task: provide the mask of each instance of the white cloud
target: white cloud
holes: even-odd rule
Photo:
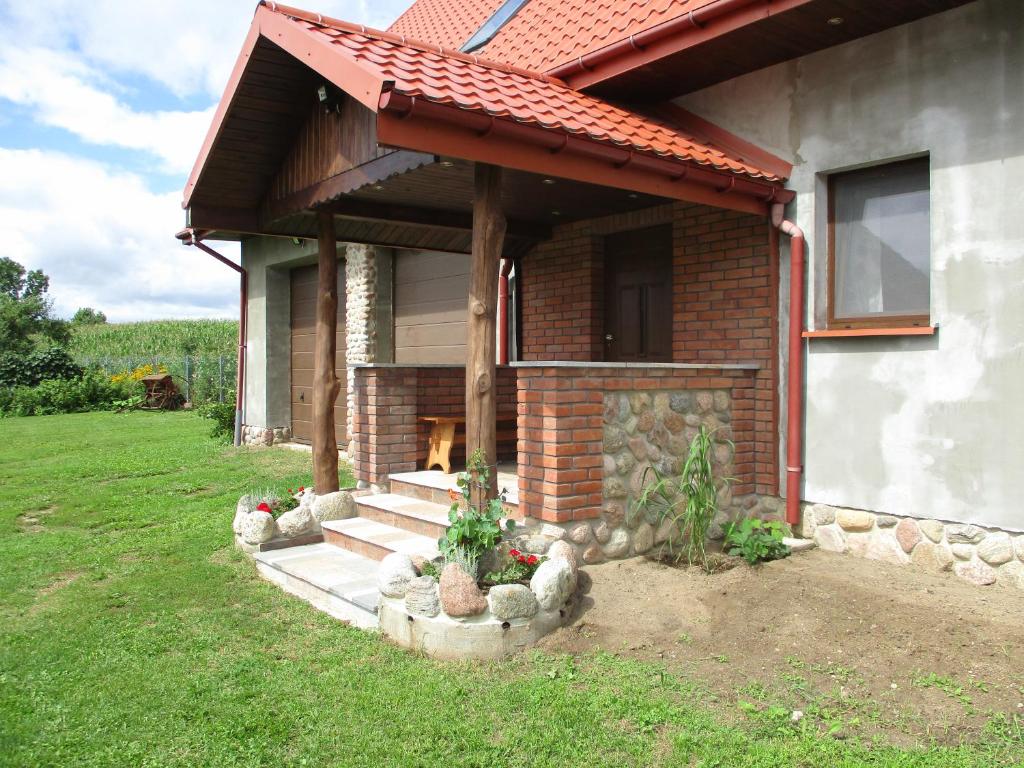
[[[0,150],[0,230],[6,235],[2,253],[31,268],[41,268],[51,277],[51,292],[60,315],[69,316],[81,305],[103,310],[112,321],[170,317],[237,317],[237,274],[196,249],[181,246],[172,235],[184,225],[179,193],[153,194],[139,175],[115,172],[98,163],[60,153],[37,150]],[[213,246],[237,262],[238,245],[224,243]]]

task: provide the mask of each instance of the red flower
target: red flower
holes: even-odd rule
[[[256,510],[267,513],[272,513],[271,507],[265,502],[261,502],[257,505]]]
[[[527,565],[534,565],[538,563],[538,557],[535,555],[530,555],[526,561]]]
[[[448,489],[448,494],[450,498],[453,502],[457,501],[459,499],[459,495],[452,489]]]
[[[293,489],[290,488],[286,490],[289,494],[293,494],[294,493]]]
[[[304,486],[300,486],[298,490],[300,493],[304,491]]]
[[[517,550],[516,549],[512,549],[509,551],[509,555],[515,558],[516,558],[520,557],[521,553]]]

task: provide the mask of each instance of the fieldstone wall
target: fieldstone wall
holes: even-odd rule
[[[349,437],[349,455],[354,453],[353,437],[354,433],[355,396],[353,366],[377,361],[377,284],[378,280],[377,251],[373,246],[349,244],[346,249],[345,273],[346,281],[346,308],[347,416],[346,433]]]
[[[950,571],[969,582],[981,586],[998,583],[1024,589],[1024,535],[1012,535],[1002,530],[982,528],[976,525],[910,518],[810,503],[804,507],[800,533],[806,538],[813,538],[818,547],[827,550],[902,565],[910,565],[936,572]]]
[[[256,425],[242,425],[241,440],[243,445],[255,446],[262,445],[268,446],[278,443],[291,442],[291,426],[277,427],[267,427]]]

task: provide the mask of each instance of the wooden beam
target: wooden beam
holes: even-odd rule
[[[338,273],[337,246],[333,218],[329,212],[318,212],[318,292],[317,296],[313,394],[313,421],[312,430],[314,490],[319,495],[339,490],[338,469],[338,450],[335,433],[334,406],[340,391],[340,383],[335,371],[338,294],[337,293]]]
[[[477,448],[482,450],[491,469],[491,486],[487,496],[494,497],[496,490],[496,324],[498,276],[506,225],[501,205],[501,167],[477,163],[474,170],[473,230],[468,308],[466,392],[466,451],[469,458]],[[484,499],[475,499],[476,503],[481,504]]]

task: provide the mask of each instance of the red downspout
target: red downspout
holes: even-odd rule
[[[786,495],[786,521],[792,526],[800,523],[800,503],[802,472],[803,363],[804,295],[805,239],[803,231],[792,222],[784,219],[784,204],[773,204],[771,211],[772,225],[790,237],[790,308],[788,338],[787,416]]]
[[[245,374],[245,354],[247,311],[247,272],[244,268],[228,259],[200,241],[201,235],[197,235],[194,230],[188,230],[188,236],[183,242],[198,248],[239,273],[240,277],[240,312],[238,342],[238,354],[236,384],[236,400],[234,434],[234,446],[241,446],[242,412],[242,407],[244,396]]]
[[[508,338],[509,298],[509,276],[513,263],[512,259],[502,258],[501,263],[498,288],[498,365],[508,365],[509,361]]]

